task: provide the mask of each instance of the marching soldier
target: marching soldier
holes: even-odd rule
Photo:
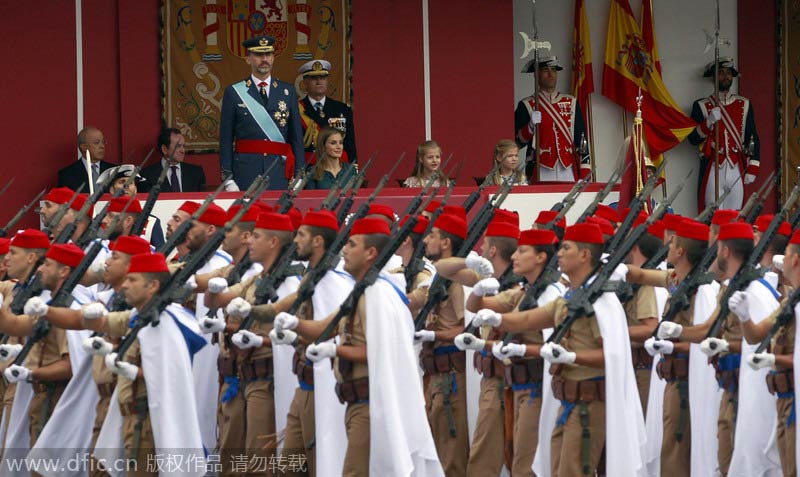
[[[299,111],[304,134],[304,143],[306,164],[313,163],[318,134],[322,128],[331,127],[338,129],[342,132],[344,139],[344,152],[342,158],[343,162],[357,163],[354,122],[352,109],[348,105],[327,96],[331,63],[325,60],[313,60],[303,64],[297,72],[303,77],[303,85],[307,95],[299,101]]]
[[[220,167],[223,179],[231,173],[240,190],[246,190],[259,174],[263,174],[276,160],[279,164],[270,176],[270,189],[284,190],[293,176],[304,169],[303,131],[299,116],[297,96],[293,85],[276,79],[272,75],[275,39],[271,36],[263,35],[244,40],[243,45],[247,50],[246,60],[252,72],[248,78],[227,87],[223,96],[220,121]]]
[[[573,182],[588,175],[591,171],[588,153],[582,160],[579,152],[582,142],[586,137],[585,125],[579,104],[574,96],[559,93],[556,88],[558,74],[563,68],[555,56],[539,58],[538,72],[539,96],[539,110],[536,109],[536,96],[529,96],[519,101],[515,113],[515,139],[520,148],[527,146],[527,157],[526,175],[532,181],[566,181]],[[523,68],[523,73],[534,73],[534,59]],[[534,151],[537,140],[534,134],[538,131],[539,136],[538,141],[538,151]]]
[[[701,158],[700,185],[698,189],[698,209],[701,210],[715,201],[714,193],[715,171],[713,162],[718,154],[720,183],[718,188],[720,195],[725,188],[732,188],[731,192],[721,206],[727,209],[739,209],[743,206],[744,186],[755,181],[759,171],[760,161],[760,143],[756,129],[753,110],[749,99],[731,92],[732,83],[739,73],[732,57],[720,57],[718,67],[718,76],[714,79],[715,65],[713,61],[706,67],[702,77],[709,78],[718,83],[719,99],[712,96],[696,100],[693,105],[691,116],[698,124],[688,138],[691,144],[699,147]],[[714,147],[718,133],[720,148]]]

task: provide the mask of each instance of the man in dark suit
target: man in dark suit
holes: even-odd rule
[[[58,187],[67,187],[73,190],[77,190],[83,184],[85,193],[90,192],[90,187],[88,183],[89,173],[86,162],[87,154],[91,162],[92,188],[97,184],[99,176],[106,170],[112,168],[114,164],[104,161],[106,141],[102,132],[98,128],[91,126],[86,126],[78,134],[78,145],[80,156],[78,160],[66,167],[58,170]]]
[[[243,41],[243,45],[247,50],[246,62],[251,67],[251,74],[248,78],[227,87],[224,92],[221,111],[220,128],[220,167],[223,178],[232,173],[235,182],[241,190],[245,190],[259,174],[263,173],[277,161],[270,175],[269,189],[286,189],[289,179],[305,167],[302,132],[298,108],[298,101],[293,85],[276,79],[271,76],[274,59],[275,38],[268,36],[260,36]]]
[[[303,75],[303,83],[307,96],[300,101],[299,107],[304,133],[304,144],[306,155],[306,161],[309,162],[315,151],[318,133],[322,127],[334,127],[341,130],[344,135],[344,153],[342,158],[352,163],[357,163],[355,132],[352,109],[346,104],[326,96],[328,92],[328,81],[331,65],[327,60],[312,60],[301,66],[298,73]]]
[[[147,192],[158,180],[164,168],[168,168],[167,176],[161,190],[165,192],[205,192],[206,180],[202,166],[184,163],[185,153],[185,140],[180,130],[173,128],[164,128],[158,136],[158,146],[163,158],[158,162],[142,169],[140,175],[146,179],[146,183],[141,186],[143,192]]]

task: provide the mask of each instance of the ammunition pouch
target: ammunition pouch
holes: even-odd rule
[[[737,353],[733,353],[722,356],[716,356],[710,359],[716,370],[716,375],[719,387],[732,393],[736,392],[738,388],[739,372],[741,355]]]
[[[342,404],[356,404],[365,402],[369,400],[369,380],[367,377],[335,384],[335,389],[337,396]]]
[[[769,392],[774,395],[779,394],[786,394],[794,392],[793,370],[788,370],[786,371],[771,371],[766,377],[766,381]]]
[[[59,389],[62,389],[66,387],[69,381],[39,381],[31,383],[31,386],[35,394],[44,393],[49,391],[54,392]]]
[[[273,365],[272,358],[264,358],[262,359],[252,359],[240,363],[239,368],[241,379],[246,383],[258,380],[273,380]]]
[[[687,354],[679,354],[675,355],[664,355],[657,365],[657,373],[660,378],[665,381],[670,382],[677,380],[684,380],[688,379],[689,361]]]
[[[634,369],[639,370],[651,370],[653,362],[653,357],[647,352],[645,348],[641,347],[631,347],[632,355],[632,360]]]
[[[526,360],[522,362],[515,362],[505,367],[504,375],[506,384],[510,386],[532,383],[541,383],[543,379],[544,360],[535,358]]]
[[[96,384],[98,395],[102,398],[110,398],[112,395],[115,388],[116,382],[110,382],[112,383]]]
[[[605,380],[601,379],[593,379],[577,381],[566,379],[559,377],[553,377],[551,383],[552,390],[556,399],[572,403],[582,402],[605,401]]]
[[[301,381],[308,385],[313,386],[314,384],[314,367],[312,363],[305,359],[301,358],[299,353],[295,352],[293,356],[293,372],[297,377]]]
[[[463,351],[459,351],[457,347],[453,346],[445,346],[434,348],[433,343],[424,343],[421,355],[422,367],[425,373],[429,375],[447,373],[452,371],[459,372],[464,372],[466,367],[466,353]]]
[[[227,357],[220,354],[217,361],[218,369],[220,375],[224,377],[234,376],[238,376],[237,369],[236,357],[232,355]]]
[[[476,370],[485,378],[490,378],[503,375],[505,367],[502,361],[495,358],[489,352],[482,350],[479,352],[474,353],[473,362]]]

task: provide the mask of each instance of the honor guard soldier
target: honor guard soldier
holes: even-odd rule
[[[331,127],[338,129],[342,132],[344,139],[344,153],[342,157],[342,162],[357,163],[355,136],[355,132],[352,109],[346,104],[327,96],[328,92],[331,63],[325,60],[313,60],[303,64],[297,72],[302,75],[304,88],[307,94],[299,103],[299,112],[304,133],[303,137],[306,163],[309,164],[315,162],[312,158],[315,154],[318,134],[322,128]]]
[[[539,58],[538,72],[539,98],[537,111],[535,96],[529,96],[519,101],[515,113],[515,139],[520,148],[527,146],[526,159],[526,176],[532,181],[562,181],[573,182],[591,173],[591,167],[588,154],[581,154],[582,144],[587,137],[583,118],[579,104],[574,96],[559,93],[556,88],[558,74],[563,68],[555,56]],[[535,73],[533,60],[523,68],[523,73]],[[538,131],[538,142],[535,135]],[[533,150],[538,146],[538,151]]]
[[[286,189],[289,179],[304,168],[303,133],[299,115],[297,97],[293,85],[272,77],[275,39],[270,36],[258,36],[244,41],[243,45],[247,50],[246,62],[250,65],[251,73],[250,77],[226,87],[222,102],[220,124],[220,167],[223,178],[232,173],[234,180],[241,191],[247,189],[256,177],[265,172],[276,160],[281,163],[271,172],[269,188],[277,190]]]
[[[755,181],[760,165],[760,143],[756,129],[752,105],[749,99],[731,92],[731,84],[739,74],[732,57],[719,58],[718,77],[712,80],[718,82],[719,98],[712,96],[695,100],[690,117],[698,123],[695,129],[688,137],[690,144],[700,147],[701,163],[700,185],[698,189],[698,211],[715,202],[714,192],[715,170],[713,162],[718,153],[720,185],[718,189],[720,194],[727,188],[732,188],[731,193],[722,204],[720,208],[731,209],[739,209],[743,206],[744,186]],[[705,69],[703,77],[714,78],[715,66],[713,60]],[[717,151],[715,145],[717,133],[721,145]],[[714,128],[719,128],[718,134]]]

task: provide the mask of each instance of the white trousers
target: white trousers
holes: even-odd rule
[[[720,185],[719,192],[721,196],[726,188],[732,188],[731,192],[721,205],[720,209],[732,209],[739,210],[743,205],[744,190],[743,183],[743,179],[737,166],[733,166],[727,159],[719,168]],[[715,173],[713,168],[713,164],[709,163],[710,170],[708,176],[705,192],[705,207],[715,202],[716,198],[714,194]]]
[[[566,168],[559,162],[556,162],[554,169],[550,169],[540,166],[538,167],[539,175],[539,181],[544,182],[554,181],[567,182],[575,182],[575,176],[573,172],[573,166]]]

